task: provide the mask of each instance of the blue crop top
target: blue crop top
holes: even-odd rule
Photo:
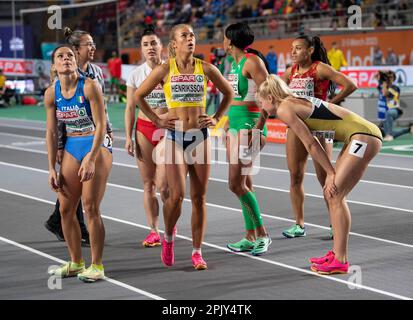
[[[63,97],[59,80],[56,81],[55,86],[55,104],[57,109],[56,112],[57,119],[66,125],[66,130],[67,134],[83,134],[95,131],[95,127],[89,102],[84,95],[84,90],[85,78],[80,76],[75,93],[71,98],[67,99]]]

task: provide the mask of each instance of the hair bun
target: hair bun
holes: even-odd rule
[[[321,43],[321,41],[320,37],[316,36],[313,37],[313,42],[316,43]]]
[[[155,26],[152,24],[148,25],[147,25],[144,30],[145,31],[155,31]]]
[[[64,35],[66,38],[70,37],[73,33],[73,31],[68,27],[64,27]]]

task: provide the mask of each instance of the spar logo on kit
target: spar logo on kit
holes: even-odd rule
[[[78,115],[81,117],[85,116],[87,113],[85,109],[84,108],[80,108],[79,110],[78,108]]]
[[[294,78],[292,79],[290,84],[289,85],[290,88],[294,93],[295,94],[299,96],[308,96],[313,97],[314,95],[314,82],[313,78],[308,77],[306,78]]]
[[[202,102],[204,95],[204,76],[191,74],[187,75],[184,74],[182,75],[171,76],[171,82],[172,100],[178,102]]]

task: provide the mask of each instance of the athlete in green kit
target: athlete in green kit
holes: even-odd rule
[[[266,126],[261,132],[252,132],[260,118],[260,110],[255,97],[257,88],[266,78],[268,74],[264,61],[265,58],[260,58],[257,51],[246,48],[254,42],[254,33],[246,23],[237,23],[226,27],[223,46],[228,55],[232,56],[233,60],[231,69],[228,75],[228,80],[234,89],[235,95],[228,114],[229,122],[229,131],[227,135],[227,154],[229,161],[229,188],[240,200],[245,223],[246,236],[238,242],[227,245],[230,250],[238,252],[250,252],[254,255],[259,255],[267,252],[271,241],[263,224],[257,199],[252,187],[252,181],[251,172],[254,159],[265,143],[267,132]]]

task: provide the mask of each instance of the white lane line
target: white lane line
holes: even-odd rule
[[[46,131],[46,122],[42,121],[39,121],[39,123],[44,124],[44,127],[27,126],[25,125],[15,125],[7,124],[0,122],[0,127],[5,127],[21,129],[27,129],[41,131]],[[2,118],[3,120],[5,119],[3,118]],[[16,120],[18,119],[13,119]]]
[[[413,244],[409,244],[385,239],[362,234],[353,232],[350,232],[350,235],[356,236],[381,242],[405,247],[409,248],[413,248]],[[4,165],[41,173],[48,174],[48,171],[40,169],[13,164],[0,161],[0,165]],[[237,214],[242,212],[241,209],[220,205],[206,202],[206,205],[212,207],[226,210],[230,212],[236,212]],[[113,187],[131,191],[144,193],[143,189],[116,184],[111,183],[107,183],[107,185]],[[292,223],[296,221],[291,219],[290,219],[272,215],[266,214],[262,212],[261,215],[266,218]],[[315,224],[306,223],[306,225],[325,230],[329,230],[331,228]],[[401,208],[384,207],[387,209],[397,210]],[[185,202],[191,203],[191,199],[184,198]],[[275,191],[287,192],[285,190],[279,189]],[[314,197],[322,198],[324,197],[314,195]],[[210,180],[215,180],[214,178],[210,178]],[[408,211],[413,213],[413,210]],[[364,203],[357,203],[360,204],[366,204]],[[158,192],[157,195],[161,195]]]
[[[15,134],[9,133],[0,132],[0,136],[1,135],[7,136],[21,138],[19,137],[26,138],[27,138],[35,140],[40,140],[44,141],[46,139],[44,138],[37,137],[24,135],[19,134]]]
[[[360,180],[360,182],[370,184],[385,186],[397,188],[412,189],[413,191],[413,186],[394,184],[376,181],[366,180]],[[43,154],[47,154],[47,151],[40,150],[20,147],[17,145],[6,145],[0,144],[0,147],[15,150]],[[289,170],[285,169],[281,169],[265,167],[261,166],[253,166],[258,170],[264,170],[289,174]],[[132,168],[136,168],[136,166],[131,165],[118,162],[113,162],[114,165],[122,166]],[[214,160],[210,163],[221,165],[228,165],[228,163],[223,161],[214,161]],[[305,175],[312,176],[316,177],[316,174],[306,172]],[[115,150],[119,150],[124,151],[124,149],[118,148],[112,148]],[[413,169],[406,169],[410,171],[413,171]],[[26,145],[23,142],[22,145]]]
[[[393,166],[383,165],[374,164],[370,163],[368,167],[384,169],[387,169],[399,171],[404,171],[413,172],[413,168],[397,167]],[[13,137],[17,137],[28,138],[36,140],[45,140],[44,138],[28,136],[26,135],[17,134],[5,133],[0,132],[0,135],[4,135]],[[262,152],[260,152],[260,155],[264,155],[276,157],[281,157],[285,158],[287,156],[280,154],[273,154]],[[125,149],[121,148],[113,147],[113,150],[120,151],[118,152],[126,153]],[[284,169],[277,169],[265,167],[261,167],[262,169],[269,170],[286,170]],[[211,148],[214,150],[224,151],[227,149],[221,148]],[[1,145],[2,147],[6,148],[10,145]],[[314,175],[316,174],[310,173],[306,173],[305,174],[310,175]],[[311,156],[308,160],[312,161]],[[27,149],[28,152],[32,149]],[[332,163],[335,163],[335,160],[333,160]],[[20,150],[24,151],[26,150],[22,149]]]
[[[46,128],[26,126],[18,126],[7,124],[2,124],[0,120],[0,126],[15,128],[30,129],[40,131],[46,131]],[[393,154],[384,153],[380,153],[376,156],[386,156],[404,158],[412,158],[413,156],[409,155]],[[260,152],[260,154],[267,156],[274,157],[279,157],[286,158],[286,154],[281,154],[264,152]],[[118,136],[114,135],[115,140],[126,140],[124,136]],[[218,147],[219,148],[213,148],[213,150],[226,151],[226,150],[227,149]],[[341,148],[334,148],[333,150],[337,152],[341,152]],[[309,157],[309,160],[312,161],[311,157]],[[374,166],[371,164],[369,164],[369,166]],[[396,170],[398,168],[392,167]],[[388,146],[389,148],[394,146]],[[17,120],[19,119],[15,119],[13,120]],[[119,149],[121,148],[116,148]]]
[[[413,168],[397,167],[394,166],[380,165],[370,163],[367,167],[386,169],[401,171],[406,171],[413,172]],[[0,135],[3,135],[17,137],[29,138],[37,140],[45,140],[44,138],[28,136],[28,135],[17,134],[5,133],[0,132]],[[274,157],[279,157],[286,158],[286,154],[281,154],[260,152],[260,155],[264,155]],[[126,153],[125,149],[121,148],[113,147],[113,151],[114,150]],[[222,151],[226,151],[226,149],[224,148],[211,148],[214,150]],[[115,139],[124,140],[126,139],[124,138],[116,136],[115,135]],[[309,160],[312,161],[312,157],[309,157]],[[337,161],[333,160],[332,162],[333,164]],[[261,168],[265,168],[267,167],[263,167]],[[273,168],[269,168],[267,169],[271,169]]]
[[[35,153],[42,154],[46,154],[47,156],[47,151],[39,150],[35,149],[31,149],[15,146],[10,145],[6,145],[0,144],[0,148],[10,149],[12,150],[23,151]]]
[[[351,203],[380,208],[388,209],[397,211],[413,213],[413,209],[407,209],[396,207],[388,206],[372,203],[353,200],[351,200],[347,199],[347,203]],[[253,185],[254,187],[269,190],[286,193],[290,193],[290,191],[286,189],[268,187],[268,186],[259,185],[254,183]],[[315,198],[324,199],[323,195],[318,195],[309,193],[305,193],[305,196],[313,197]],[[228,181],[224,179],[214,178],[210,177],[209,180],[214,181],[225,183],[228,183]]]
[[[0,236],[0,241],[2,241],[9,244],[30,252],[61,264],[65,263],[66,261],[60,259],[43,252],[30,247]],[[155,300],[166,300],[161,297],[145,291],[127,284],[111,278],[105,276],[104,280],[115,285],[119,286],[123,288],[148,297]],[[49,202],[46,200],[42,199],[28,196],[27,198],[43,202]],[[16,193],[8,192],[17,195],[21,196],[26,197],[26,195]],[[5,189],[0,189],[0,191],[7,192],[3,190]]]
[[[383,205],[372,203],[366,202],[347,199],[347,203],[351,203],[368,206],[381,208],[398,211],[405,212],[413,213],[413,210],[390,206]],[[274,191],[286,193],[290,193],[290,190],[286,189],[277,188],[256,184],[254,182],[253,186],[261,189]],[[22,148],[18,147],[5,146],[5,148],[43,154],[47,154],[47,152],[39,150]],[[136,168],[136,166],[117,162],[113,162],[114,165],[126,167],[131,168]],[[224,183],[228,183],[228,181],[224,179],[215,178],[210,176],[209,180]],[[313,194],[309,193],[305,193],[305,197],[306,196],[323,199],[324,197],[321,195]],[[408,186],[394,185],[401,188],[413,188]],[[10,163],[2,162],[0,160],[0,164],[11,165]],[[0,147],[4,147],[2,144]],[[27,168],[24,166],[20,167]],[[28,169],[32,167],[27,167]]]
[[[380,185],[385,186],[402,188],[413,189],[413,186],[410,186],[395,184],[381,182],[368,180],[360,180],[359,182],[371,184]],[[264,170],[278,172],[285,173],[289,175],[289,170],[285,169],[281,169],[265,167],[261,166],[254,166],[255,169],[260,170]],[[228,165],[228,163],[227,162],[219,161],[210,161],[213,163],[221,165]],[[305,173],[305,175],[310,176],[316,177],[317,175],[314,173]]]
[[[388,291],[382,290],[348,281],[337,278],[330,276],[320,275],[309,270],[304,269],[296,267],[286,264],[260,257],[253,256],[249,254],[241,253],[237,253],[237,255],[267,263],[288,269],[318,277],[322,279],[326,279],[347,285],[347,286],[362,289],[376,293],[394,298],[404,300],[413,300],[413,299],[409,297],[396,294]],[[0,191],[39,201],[44,202],[50,203],[51,202],[43,199],[30,196],[5,189],[0,188]],[[129,221],[102,215],[102,217],[118,222],[141,228],[142,225],[134,223]],[[232,253],[228,248],[205,242],[203,242],[203,245],[207,246],[223,251]],[[192,239],[188,237],[177,235],[177,237],[185,240],[192,241]],[[143,226],[146,230],[149,227]],[[134,188],[126,188],[129,190]],[[107,184],[113,186],[113,184]],[[53,205],[55,203],[51,203]]]
[[[394,166],[380,165],[369,163],[368,167],[379,168],[383,168],[395,170],[409,171],[413,171],[413,168],[395,167]],[[264,152],[260,152],[260,155],[268,156],[273,157],[277,157],[286,158],[286,154],[268,153]],[[214,150],[222,151],[226,151],[226,149],[224,148],[214,148]],[[378,154],[378,155],[394,156],[393,154]],[[309,161],[313,161],[311,157],[308,158]],[[332,164],[333,163],[337,162],[334,160],[332,160]],[[413,156],[407,156],[406,157],[410,158]],[[336,150],[341,152],[341,149]],[[403,156],[401,155],[394,155],[397,156]]]

